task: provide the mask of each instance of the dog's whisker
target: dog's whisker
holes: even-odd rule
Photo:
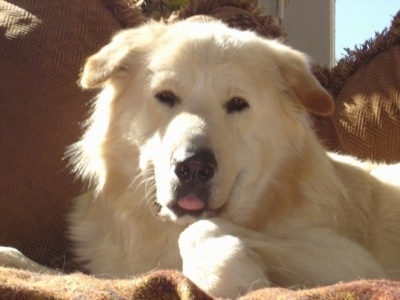
[[[137,193],[142,186],[144,190],[140,199],[138,199],[138,202],[144,202],[148,205],[154,205],[154,204],[156,200],[156,193],[157,188],[155,182],[154,166],[150,166],[143,171],[141,171],[138,176],[135,177],[132,181],[130,185],[132,187],[134,187],[134,192]]]

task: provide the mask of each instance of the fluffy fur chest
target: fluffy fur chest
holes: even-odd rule
[[[88,197],[80,197],[76,202],[75,208],[70,215],[70,232],[71,238],[76,246],[75,251],[80,261],[90,273],[105,277],[117,276],[126,277],[143,273],[156,268],[173,269],[181,269],[182,263],[178,245],[178,238],[184,228],[168,223],[164,223],[142,210],[117,209],[116,207],[108,207],[106,213],[99,203],[95,203]]]

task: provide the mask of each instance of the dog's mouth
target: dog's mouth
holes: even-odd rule
[[[180,217],[184,215],[191,215],[195,217],[200,217],[206,210],[207,212],[207,202],[202,200],[194,194],[192,193],[191,193],[179,199],[168,206],[168,208],[172,210],[178,217]]]
[[[206,204],[195,196],[193,195],[188,195],[184,197],[165,206],[157,202],[154,203],[155,216],[161,221],[169,223],[170,222],[178,224],[184,225],[190,224],[198,220],[202,219],[206,219],[216,215],[213,210],[210,210]]]
[[[158,209],[157,212],[158,217],[166,221],[171,221],[180,224],[189,224],[198,220],[212,218],[221,215],[225,208],[225,205],[217,208],[211,208],[207,201],[204,201],[192,193],[191,193],[177,200],[166,206],[162,206],[161,204],[157,203],[156,205]]]
[[[193,219],[197,220],[200,219],[207,218],[210,212],[212,211],[211,206],[211,199],[210,186],[209,184],[203,185],[190,185],[180,182],[174,187],[173,199],[166,204],[164,212],[166,212],[169,216],[178,221],[180,219]]]
[[[169,204],[163,205],[156,201],[154,204],[154,208],[156,216],[162,221],[171,222],[179,224],[190,224],[198,220],[211,218],[220,216],[225,210],[226,203],[219,207],[212,207],[212,202],[209,197],[200,196],[194,191],[190,191],[182,196],[174,198],[177,200],[172,200],[167,203]]]

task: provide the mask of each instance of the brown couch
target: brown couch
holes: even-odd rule
[[[81,133],[80,124],[88,114],[88,103],[94,94],[82,91],[76,84],[84,59],[104,45],[117,30],[142,23],[146,18],[139,9],[130,7],[122,0],[0,0],[0,125],[0,245],[16,247],[28,256],[42,264],[70,273],[80,269],[73,262],[65,226],[65,215],[70,205],[70,200],[84,189],[69,173],[66,161],[62,159],[67,146],[77,140]],[[337,107],[335,114],[329,118],[314,118],[316,129],[328,148],[364,158],[388,161],[400,161],[400,11],[394,18],[391,27],[363,46],[352,51],[333,69],[315,64],[312,69],[320,82],[334,95]],[[79,273],[60,276],[51,276],[0,267],[0,298],[15,299],[30,298],[67,299],[81,297],[94,299],[125,298],[205,299],[209,297],[177,271],[156,271],[133,280],[101,280]],[[380,296],[384,299],[400,299],[400,283],[387,281],[358,281],[310,290],[294,291],[282,289],[267,289],[248,294],[247,298],[274,299],[278,297],[298,299],[342,299],[346,295],[352,299],[368,295]],[[213,15],[224,20],[233,26],[256,29],[262,35],[276,38],[284,36],[284,31],[266,18],[260,17],[248,2],[197,0],[181,9],[178,19],[201,13]]]

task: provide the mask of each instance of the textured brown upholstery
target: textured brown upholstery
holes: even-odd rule
[[[400,161],[400,44],[399,45],[391,48],[378,55],[369,63],[361,67],[354,75],[349,78],[336,99],[336,112],[330,119],[336,136],[329,141],[330,147],[366,159],[391,162]]]
[[[377,34],[375,38],[367,41],[361,46],[354,50],[348,50],[348,55],[340,61],[332,70],[319,66],[314,66],[314,72],[323,85],[332,92],[335,97],[336,109],[334,115],[328,118],[316,118],[316,128],[319,132],[321,138],[330,149],[353,155],[365,159],[370,159],[378,161],[395,162],[400,162],[400,10],[394,17],[390,28]]]
[[[67,244],[63,219],[69,205],[69,199],[79,193],[80,188],[70,175],[62,158],[67,146],[76,140],[80,134],[80,123],[87,114],[89,100],[94,95],[82,91],[76,84],[84,59],[105,44],[113,33],[122,26],[100,0],[78,0],[58,1],[36,0],[13,0],[0,2],[0,194],[0,245],[8,245],[16,247],[35,260],[53,267],[63,268],[65,261],[68,261]]]

